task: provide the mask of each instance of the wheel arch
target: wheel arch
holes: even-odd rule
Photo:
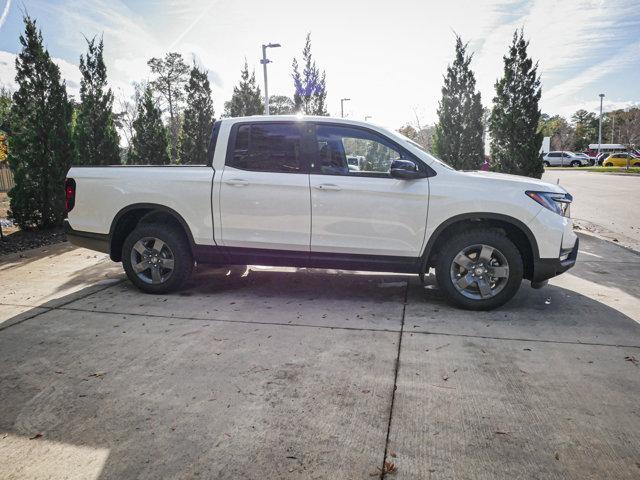
[[[508,215],[486,212],[473,212],[454,216],[441,223],[429,238],[422,255],[422,272],[426,272],[429,267],[435,265],[437,256],[441,247],[449,236],[462,231],[466,231],[470,228],[496,228],[504,231],[506,235],[516,246],[523,256],[524,278],[533,279],[534,260],[539,258],[539,251],[537,242],[533,233],[522,221]]]
[[[188,225],[182,216],[177,212],[171,208],[164,205],[151,203],[137,203],[126,206],[118,212],[112,221],[109,234],[110,258],[114,261],[121,261],[122,246],[127,235],[141,222],[167,222],[176,226],[183,232],[187,239],[192,253],[195,243],[192,233]]]

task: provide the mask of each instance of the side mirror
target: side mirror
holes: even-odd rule
[[[418,169],[418,166],[413,161],[409,160],[400,159],[396,159],[392,162],[390,170],[390,174],[393,178],[409,180],[414,179],[424,178],[426,175]]]

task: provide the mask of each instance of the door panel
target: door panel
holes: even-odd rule
[[[425,233],[428,207],[429,186],[428,179],[413,180],[409,181],[389,178],[356,177],[312,174],[310,178],[312,206],[312,224],[311,251],[377,255],[408,256],[419,257]],[[328,184],[330,188],[318,188]]]
[[[256,122],[235,125],[231,131],[229,148],[224,168],[219,181],[220,237],[223,246],[268,249],[282,249],[309,252],[311,217],[309,186],[308,160],[302,150],[302,124],[289,122]]]
[[[355,254],[415,257],[419,256],[425,233],[428,208],[429,183],[427,178],[416,180],[404,180],[392,178],[389,174],[389,168],[394,158],[407,158],[409,154],[391,140],[372,130],[341,125],[320,124],[316,125],[314,160],[310,179],[312,216],[311,251]]]
[[[305,174],[291,174],[245,171],[225,166],[221,180],[220,197],[221,219],[221,235],[223,245],[233,247],[300,250],[309,251],[310,224],[311,214],[309,196],[309,176]]]

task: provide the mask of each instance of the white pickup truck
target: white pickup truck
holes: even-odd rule
[[[144,292],[163,293],[178,289],[190,275],[195,262],[221,264],[289,266],[411,273],[423,275],[434,267],[440,289],[451,303],[466,309],[490,309],[506,303],[517,291],[524,277],[536,289],[574,265],[579,245],[569,217],[570,196],[562,187],[530,178],[485,172],[456,171],[402,135],[368,123],[325,117],[259,116],[222,119],[213,126],[207,165],[71,167],[66,182],[67,210],[66,233],[71,243],[110,254],[112,261],[122,261],[129,280]],[[358,169],[349,168],[348,157],[360,157]]]

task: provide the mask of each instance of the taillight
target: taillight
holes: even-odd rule
[[[76,181],[72,178],[67,178],[65,182],[65,210],[68,214],[74,207],[75,203],[76,187]]]

